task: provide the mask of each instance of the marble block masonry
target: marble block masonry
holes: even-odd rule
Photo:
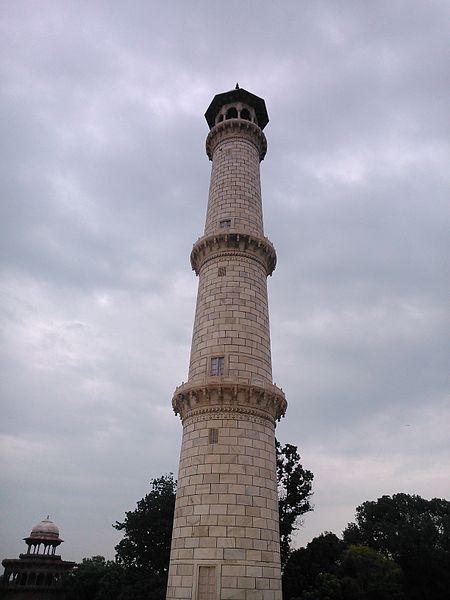
[[[206,142],[207,156],[213,162],[204,235],[194,244],[191,254],[191,266],[199,278],[198,293],[192,341],[188,381],[175,390],[172,403],[176,414],[181,418],[183,429],[167,594],[167,600],[281,600],[281,577],[275,443],[275,423],[284,415],[287,405],[283,391],[272,383],[272,374],[267,289],[267,276],[272,274],[276,264],[276,254],[272,243],[264,236],[260,180],[260,163],[266,153],[267,143],[263,130],[269,120],[264,100],[237,86],[234,90],[216,95],[205,114],[210,129]]]

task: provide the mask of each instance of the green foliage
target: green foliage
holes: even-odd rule
[[[319,573],[316,578],[315,587],[304,593],[302,597],[305,600],[343,600],[342,587],[341,580],[335,575],[328,573]]]
[[[99,583],[99,587],[94,600],[118,600],[122,600],[121,592],[127,580],[127,574],[123,566],[114,561],[107,561],[106,565],[107,567]]]
[[[106,597],[100,594],[104,579],[108,578],[111,571],[115,570],[117,565],[112,561],[106,561],[103,556],[94,556],[90,558],[84,558],[81,563],[76,565],[65,577],[64,586],[66,589],[66,600],[98,600]],[[117,597],[112,594],[108,597],[113,600]]]
[[[344,543],[333,534],[326,533],[311,541],[303,551],[297,551],[292,554],[285,571],[283,582],[284,598],[292,600],[406,600],[402,587],[402,571],[396,564],[373,549],[363,546],[350,546],[346,548]],[[295,573],[295,567],[299,577],[290,588],[285,575]]]
[[[450,587],[450,502],[443,499],[426,500],[418,496],[399,493],[392,496],[384,496],[375,501],[365,502],[356,509],[356,523],[350,523],[344,532],[344,541],[353,544],[364,544],[380,552],[385,556],[393,559],[402,569],[405,575],[407,595],[412,600],[421,600],[426,597],[435,600],[448,600],[448,591]]]
[[[400,493],[365,502],[356,509],[356,522],[348,525],[344,532],[342,542],[333,534],[324,534],[313,540],[304,548],[293,551],[283,573],[283,597],[287,600],[401,600],[448,600],[450,585],[450,502],[443,499],[427,500],[417,496]]]
[[[124,537],[116,547],[116,561],[105,561],[104,557],[98,556],[83,560],[66,578],[67,600],[159,600],[165,596],[166,589],[175,498],[176,485],[171,474],[152,480],[150,492],[138,502],[135,510],[127,512],[123,523],[117,522],[113,526],[118,530],[124,532]]]
[[[139,571],[135,568],[126,568],[122,565],[114,561],[107,561],[101,556],[83,559],[65,579],[66,600],[159,600],[165,596],[166,584],[165,580],[147,572]]]
[[[166,581],[156,576],[147,573],[139,572],[134,569],[129,570],[125,570],[125,576],[122,582],[120,592],[117,600],[161,600],[165,598],[166,590]],[[105,595],[95,600],[109,600],[110,596],[107,595],[107,590],[105,590]],[[111,596],[115,600],[116,596]]]
[[[340,568],[344,597],[348,597],[349,580],[355,580],[350,584],[353,588],[352,593],[358,592],[358,598],[366,600],[404,600],[405,596],[403,592],[402,577],[402,571],[394,561],[388,559],[374,549],[364,546],[358,546],[350,545],[343,553]]]
[[[337,568],[342,554],[345,548],[345,544],[334,534],[329,532],[325,532],[311,541],[305,548],[301,548],[292,552],[283,572],[283,585],[284,597],[288,599],[292,597],[300,596],[305,590],[315,585],[319,574],[324,573],[332,574],[337,572]]]
[[[136,510],[126,512],[125,519],[122,523],[118,522],[113,526],[118,530],[124,532],[124,537],[115,548],[117,561],[125,567],[147,572],[151,575],[164,578],[167,573],[169,561],[171,537],[175,502],[176,486],[172,474],[162,476],[151,481],[151,490],[143,499],[138,502]]]
[[[276,440],[278,491],[279,503],[280,537],[281,563],[284,568],[291,551],[291,535],[301,525],[300,517],[304,514],[313,510],[311,504],[313,473],[303,468],[298,450],[296,446],[289,444],[283,446]]]
[[[176,484],[172,474],[162,476],[151,481],[151,491],[142,499],[138,502],[135,510],[126,512],[125,519],[122,523],[118,522],[113,526],[118,530],[124,532],[124,537],[115,548],[117,562],[124,568],[125,578],[119,600],[157,600],[165,596],[170,555],[171,536],[172,530],[176,491]]]

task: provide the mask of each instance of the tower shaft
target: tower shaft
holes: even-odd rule
[[[198,600],[281,600],[281,585],[275,443],[275,422],[285,413],[286,403],[283,392],[272,383],[269,323],[266,280],[277,264],[275,250],[263,232],[263,225],[259,164],[266,152],[266,140],[262,130],[268,119],[263,100],[241,89],[215,96],[206,114],[211,129],[206,142],[207,154],[213,163],[204,235],[193,245],[191,264],[199,278],[199,284],[188,381],[176,389],[172,406],[183,422],[183,431],[172,542],[167,599]]]

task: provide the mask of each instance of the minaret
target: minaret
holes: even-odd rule
[[[207,156],[213,162],[204,235],[194,244],[191,254],[191,266],[199,278],[199,285],[191,351],[188,381],[176,389],[173,399],[173,409],[182,418],[183,430],[167,595],[167,600],[281,600],[281,583],[275,442],[275,424],[286,411],[284,392],[272,383],[270,340],[266,277],[272,274],[276,264],[276,253],[270,241],[264,236],[259,165],[266,153],[266,139],[262,129],[269,122],[264,100],[237,86],[235,90],[216,95],[205,114],[210,130],[206,143]]]

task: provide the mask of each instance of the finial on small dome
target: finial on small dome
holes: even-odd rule
[[[239,85],[237,82],[235,88],[236,90],[240,89],[239,86]]]
[[[49,515],[47,515],[46,520],[49,520]]]

